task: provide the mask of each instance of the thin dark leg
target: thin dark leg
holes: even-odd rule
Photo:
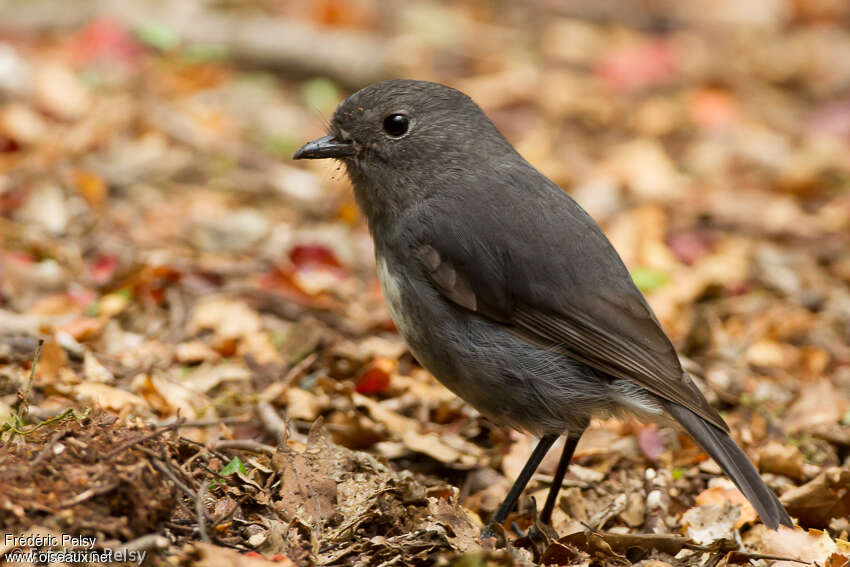
[[[549,434],[541,438],[515,482],[511,488],[504,501],[498,509],[492,520],[493,523],[502,524],[515,506],[519,497],[536,470],[545,455],[557,439],[559,435]]]
[[[567,436],[561,457],[554,475],[553,481],[544,506],[539,518],[541,524],[550,524],[552,515],[563,481],[566,472],[580,438],[584,431],[575,434],[571,434]]]

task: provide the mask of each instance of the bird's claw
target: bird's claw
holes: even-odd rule
[[[501,547],[505,545],[506,537],[503,526],[497,523],[491,523],[483,529],[480,536],[480,540],[484,542],[489,539],[494,538],[496,539],[496,547]]]
[[[518,538],[523,538],[527,536],[528,535],[515,521],[511,523],[511,527],[516,534],[517,534]]]

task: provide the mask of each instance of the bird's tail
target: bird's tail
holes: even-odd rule
[[[747,456],[726,432],[709,423],[690,410],[674,402],[664,401],[664,407],[720,466],[754,507],[763,523],[773,530],[780,524],[793,528],[792,520],[773,492],[768,488]]]

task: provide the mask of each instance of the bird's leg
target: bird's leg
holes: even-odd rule
[[[554,475],[552,484],[542,511],[539,517],[540,522],[544,524],[550,524],[552,515],[563,481],[566,472],[580,438],[583,432],[567,434],[562,454]]]
[[[557,439],[559,435],[551,434],[543,436],[538,443],[521,472],[494,516],[491,523],[499,524],[503,524],[509,514],[515,506],[519,497],[536,470],[545,455]],[[482,540],[495,535],[489,527],[482,532]]]

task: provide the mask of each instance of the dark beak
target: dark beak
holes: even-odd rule
[[[343,141],[339,140],[332,135],[327,135],[307,143],[298,150],[293,156],[293,160],[304,159],[318,159],[351,157],[357,153],[352,141]]]

